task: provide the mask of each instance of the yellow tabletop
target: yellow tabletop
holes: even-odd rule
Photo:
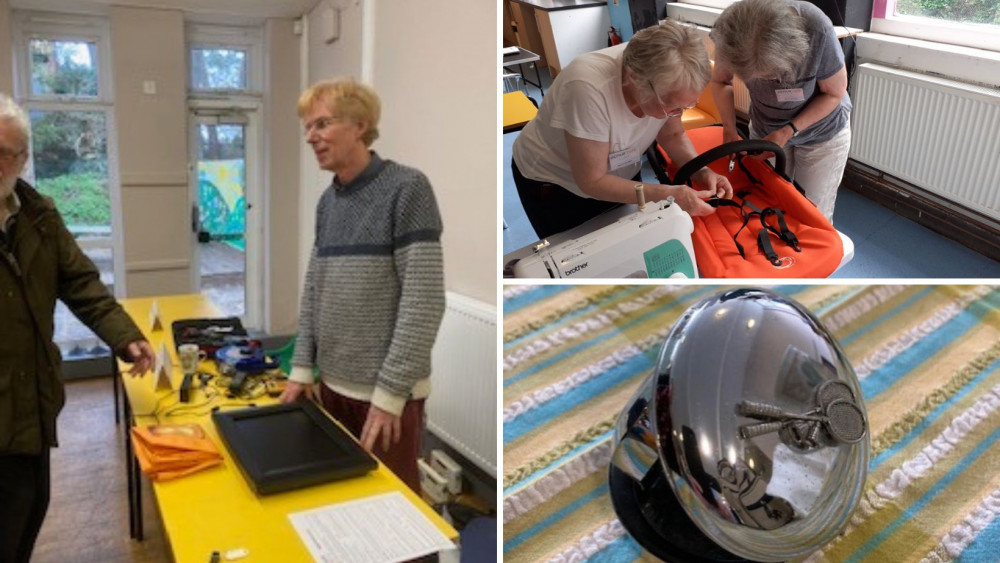
[[[525,126],[530,120],[534,118],[538,110],[522,91],[517,91],[503,94],[503,133],[519,130]]]
[[[283,562],[312,561],[308,551],[291,524],[287,514],[379,494],[399,491],[411,502],[448,538],[457,541],[458,533],[386,467],[380,462],[377,470],[365,476],[273,495],[259,496],[252,491],[218,434],[210,418],[210,404],[187,415],[160,419],[161,423],[199,423],[222,453],[224,460],[221,466],[171,481],[152,483],[160,513],[175,561],[205,563],[213,552],[242,548],[248,550],[248,557],[240,561]],[[174,362],[178,366],[170,326],[173,321],[183,319],[222,317],[220,313],[203,295],[177,295],[154,298],[124,299],[121,304],[142,329],[158,353],[161,342],[165,342]],[[159,411],[163,412],[177,402],[176,392],[155,391],[152,373],[133,379],[122,365],[122,375],[126,395],[138,425],[155,424],[154,411],[160,398]],[[149,314],[155,300],[160,311],[163,331],[151,331]],[[199,388],[193,394],[190,404],[202,404],[207,398]],[[183,376],[176,366],[172,376],[173,388],[178,390]],[[238,402],[219,393],[211,404]],[[253,401],[259,405],[276,401],[266,397]]]

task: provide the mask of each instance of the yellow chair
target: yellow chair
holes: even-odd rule
[[[695,107],[684,112],[681,118],[683,126],[687,130],[721,123],[721,115],[714,102],[709,84],[703,91],[699,97]],[[714,61],[711,68],[714,69]]]
[[[530,98],[522,91],[516,91],[503,94],[503,133],[506,133],[520,130],[532,119],[537,115],[538,110],[534,101]]]

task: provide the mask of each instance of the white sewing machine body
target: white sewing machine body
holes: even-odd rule
[[[697,278],[698,272],[691,240],[693,225],[691,217],[670,200],[652,204],[613,220],[621,213],[620,208],[594,218],[576,228],[534,245],[534,253],[522,258],[511,266],[514,278]]]

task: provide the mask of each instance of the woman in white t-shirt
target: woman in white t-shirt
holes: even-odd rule
[[[522,131],[513,146],[512,172],[524,210],[540,239],[573,227],[616,205],[635,202],[643,153],[656,139],[674,161],[683,164],[696,155],[679,119],[684,110],[693,106],[710,79],[710,62],[702,42],[694,30],[669,21],[640,31],[628,43],[579,56],[558,75],[535,117]],[[715,209],[702,201],[712,196],[730,198],[733,191],[727,179],[704,167],[691,178],[697,188],[643,183],[646,201],[660,201],[671,195],[682,209],[695,216],[713,213]]]

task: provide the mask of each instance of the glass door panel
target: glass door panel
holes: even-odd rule
[[[247,192],[246,125],[241,123],[222,123],[220,119],[217,123],[197,123],[197,163],[199,222],[198,244],[200,287],[228,316],[243,316],[246,311],[246,196]]]

